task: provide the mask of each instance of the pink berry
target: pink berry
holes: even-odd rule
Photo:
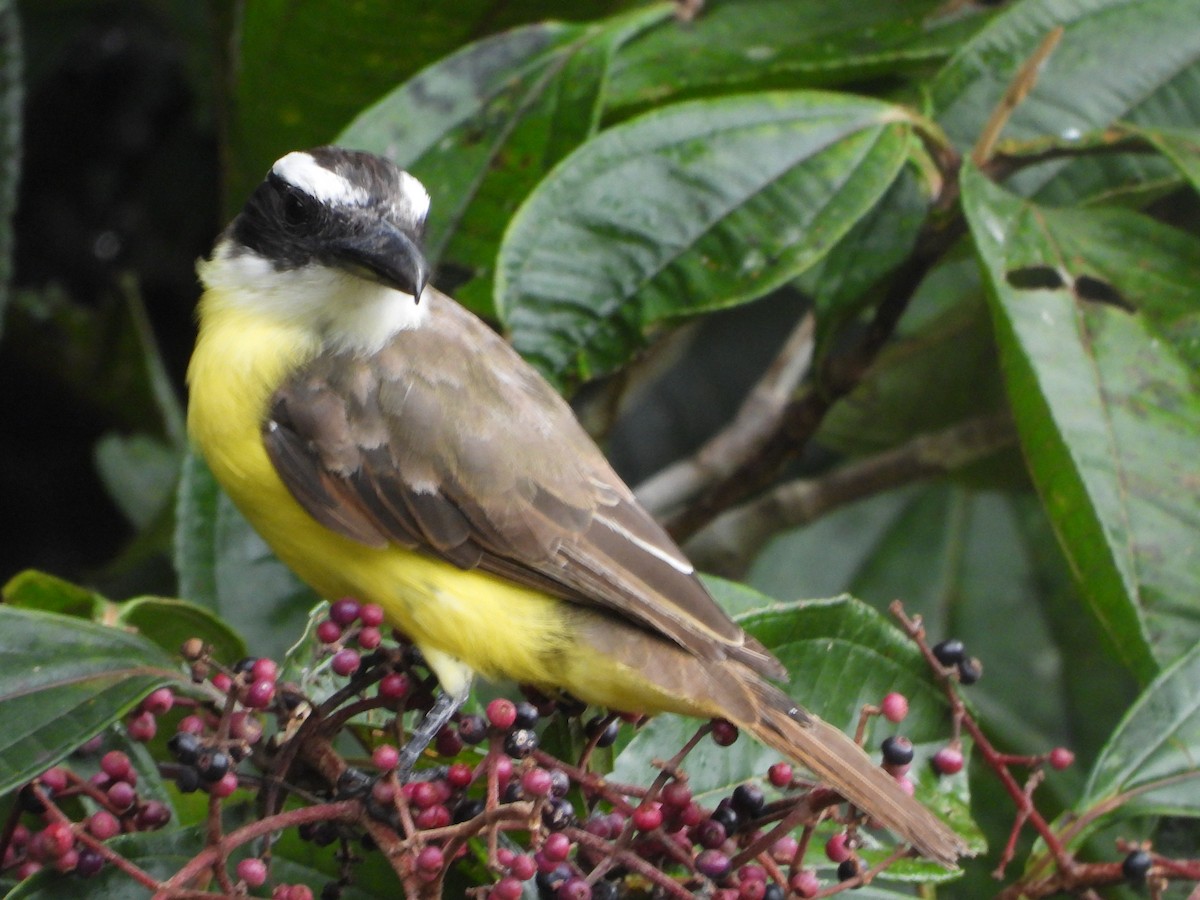
[[[445,864],[445,859],[443,851],[439,847],[433,846],[426,846],[418,853],[416,863],[417,868],[424,871],[440,871]]]
[[[317,626],[316,631],[316,635],[319,641],[324,644],[334,644],[342,637],[342,629],[337,623],[329,619],[323,619]]]
[[[489,900],[521,900],[524,894],[524,886],[521,881],[512,876],[506,876],[492,886],[487,896]]]
[[[1049,753],[1048,760],[1050,766],[1056,770],[1063,770],[1069,767],[1073,764],[1076,755],[1070,750],[1064,747],[1056,747]]]
[[[544,797],[550,794],[553,784],[553,779],[548,771],[539,767],[528,769],[522,776],[521,785],[523,790],[529,797]]]
[[[275,682],[278,677],[278,666],[276,662],[269,658],[263,657],[255,660],[250,673],[253,681],[266,681]]]
[[[550,833],[543,845],[542,851],[548,859],[556,863],[565,861],[570,853],[571,843],[568,837],[560,832]]]
[[[399,752],[395,746],[388,744],[382,744],[375,748],[372,754],[372,762],[378,768],[384,771],[389,771],[395,768],[399,762]]]
[[[100,810],[88,818],[87,825],[88,831],[99,840],[103,841],[111,838],[120,833],[121,828],[118,819],[106,810]]]
[[[141,708],[144,711],[156,716],[164,714],[172,708],[174,703],[174,695],[170,688],[162,687],[152,692],[142,701]]]
[[[773,860],[780,865],[787,865],[791,863],[794,858],[799,846],[797,839],[787,834],[775,842],[770,849],[770,853]]]
[[[360,646],[365,649],[372,650],[378,647],[382,642],[382,635],[379,628],[372,626],[364,626],[360,631],[357,639]]]
[[[686,781],[671,781],[662,790],[662,801],[665,805],[678,809],[686,808],[692,802],[692,792]]]
[[[235,772],[230,771],[225,773],[221,778],[210,786],[209,790],[212,795],[220,798],[224,798],[232,795],[239,785],[238,777]]]
[[[961,771],[964,765],[963,753],[956,747],[948,746],[942,748],[935,753],[931,761],[935,771],[940,775],[953,775]]]
[[[109,802],[116,811],[123,812],[133,807],[137,797],[136,792],[133,786],[127,781],[114,781],[107,790],[106,794]]]
[[[133,740],[140,742],[147,742],[153,739],[157,731],[157,721],[154,715],[146,710],[134,715],[127,723],[126,727],[129,737]]]
[[[842,862],[850,857],[850,853],[847,843],[847,836],[845,832],[838,832],[829,838],[825,846],[825,852],[827,857],[831,862],[838,863]]]
[[[592,888],[584,878],[573,876],[561,885],[556,893],[556,900],[591,900],[593,895]]]
[[[42,774],[38,779],[42,786],[52,794],[59,793],[67,788],[69,781],[66,771],[59,767],[53,767]]]
[[[369,603],[362,606],[359,612],[359,617],[364,626],[375,627],[381,626],[385,618],[383,608],[377,604]]]
[[[257,858],[245,858],[238,863],[236,869],[237,876],[251,888],[256,888],[265,883],[268,874],[265,862]]]
[[[419,829],[427,829],[443,828],[451,824],[452,818],[450,811],[444,805],[436,805],[427,809],[421,810],[415,818],[415,823]]]
[[[901,775],[896,778],[897,783],[901,790],[910,796],[915,795],[915,786],[912,780],[905,775]]]
[[[222,672],[217,672],[212,677],[212,684],[218,691],[224,694],[229,693],[232,687],[232,681],[229,676]]]
[[[651,831],[660,826],[663,820],[663,814],[661,808],[656,804],[642,804],[631,814],[631,819],[636,829],[644,832]]]
[[[791,784],[794,773],[793,768],[788,762],[780,762],[771,766],[768,771],[768,778],[772,785],[781,789],[787,788]]]
[[[489,721],[495,728],[504,729],[511,728],[516,719],[516,708],[513,702],[505,698],[496,698],[489,703],[486,709],[486,714]]]
[[[358,669],[361,663],[361,659],[357,651],[348,648],[335,653],[331,662],[331,669],[338,675],[347,677],[355,673]]]
[[[359,602],[352,598],[343,598],[331,604],[330,617],[334,622],[343,627],[350,625],[359,617],[361,606]]]
[[[532,856],[525,854],[520,854],[513,858],[509,868],[512,876],[520,881],[527,881],[535,876],[537,869],[536,863]]]
[[[103,756],[100,763],[100,769],[114,781],[125,779],[131,770],[131,763],[129,757],[121,751],[113,750]]]
[[[811,869],[805,869],[793,874],[789,881],[789,886],[800,898],[813,898],[820,890],[820,882],[815,872]]]
[[[897,692],[891,692],[884,697],[880,706],[882,715],[893,723],[899,723],[907,716],[909,709],[908,701],[905,695]]]
[[[411,680],[407,674],[401,673],[390,673],[382,678],[379,683],[378,692],[380,696],[389,699],[401,699],[407,695],[411,689]]]
[[[714,742],[721,746],[730,746],[737,740],[739,733],[737,726],[724,719],[714,719],[712,723],[712,730],[711,734]]]
[[[199,736],[204,732],[205,728],[204,722],[199,716],[193,715],[189,715],[181,719],[177,727],[177,732],[182,733],[187,733]]]
[[[40,832],[44,853],[49,858],[57,859],[65,854],[74,847],[75,838],[70,826],[64,822],[53,822]]]
[[[275,681],[270,679],[263,679],[255,681],[246,688],[242,701],[245,706],[254,709],[264,709],[271,705],[275,694]]]

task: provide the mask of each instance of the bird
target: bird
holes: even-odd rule
[[[964,841],[877,765],[843,732],[796,705],[774,682],[787,676],[780,661],[721,610],[680,548],[634,497],[557,391],[489,325],[433,286],[421,241],[431,197],[418,179],[385,157],[359,150],[325,145],[278,158],[196,268],[202,285],[196,343],[188,369],[188,433],[220,485],[281,561],[326,599],[350,596],[382,606],[389,623],[417,646],[443,689],[422,725],[426,740],[466,698],[474,678],[507,679],[627,714],[724,718],[806,769],[925,856],[949,868],[968,850]]]

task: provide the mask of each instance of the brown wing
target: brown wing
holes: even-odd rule
[[[763,674],[779,677],[783,666],[727,617],[694,575],[688,561],[617,476],[559,395],[498,336],[448,297],[428,289],[421,302],[431,304],[427,320],[416,330],[402,332],[371,358],[345,353],[321,355],[277,390],[263,432],[266,449],[281,478],[298,501],[322,524],[355,540],[379,547],[391,542],[428,551],[463,568],[478,568],[575,602],[601,606],[669,638],[704,659],[738,658]]]

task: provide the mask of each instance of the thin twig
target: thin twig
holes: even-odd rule
[[[978,166],[984,165],[991,156],[996,141],[1015,110],[1034,88],[1042,67],[1057,46],[1064,33],[1063,27],[1059,24],[1051,30],[1019,70],[985,124],[971,154],[972,161]]]

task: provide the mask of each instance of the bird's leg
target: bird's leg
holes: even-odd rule
[[[469,696],[470,686],[469,682],[457,692],[442,691],[433,705],[413,732],[400,752],[397,773],[402,782],[408,780],[417,761],[442,728],[447,724]]]

